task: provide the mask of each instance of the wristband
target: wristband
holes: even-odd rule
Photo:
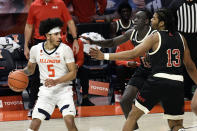
[[[104,58],[105,60],[109,60],[109,53],[104,53]]]
[[[78,38],[77,37],[73,37],[73,40],[77,40]]]

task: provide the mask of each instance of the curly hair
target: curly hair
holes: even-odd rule
[[[59,28],[63,27],[63,22],[58,18],[49,18],[40,22],[39,31],[40,35],[42,36],[49,32],[50,30],[56,27],[61,27]]]
[[[172,33],[174,33],[176,31],[175,20],[175,19],[172,12],[170,10],[164,9],[160,9],[154,13],[157,13],[159,21],[164,21],[164,23],[165,29]]]
[[[132,11],[132,9],[128,2],[122,2],[118,7],[118,13],[121,14],[121,10],[125,8],[130,9],[128,10]]]

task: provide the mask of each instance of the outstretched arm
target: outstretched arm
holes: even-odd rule
[[[159,42],[159,38],[157,33],[155,33],[151,35],[146,38],[143,43],[142,43],[137,46],[132,50],[125,51],[116,53],[107,53],[103,54],[100,50],[92,48],[90,50],[90,55],[94,58],[101,60],[105,59],[106,60],[129,60],[135,58],[139,56],[143,56],[145,52],[148,52],[152,47],[153,51],[157,48]]]
[[[131,35],[133,31],[133,29],[131,29],[126,32],[125,33],[125,34],[115,37],[115,38],[103,40],[95,41],[87,37],[81,36],[83,38],[90,44],[94,44],[102,47],[114,47],[123,43],[129,40]]]

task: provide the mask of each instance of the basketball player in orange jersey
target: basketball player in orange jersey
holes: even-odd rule
[[[42,21],[40,25],[39,30],[40,35],[46,35],[46,41],[38,44],[32,47],[30,51],[30,58],[27,66],[24,70],[25,74],[29,75],[33,74],[35,70],[36,64],[38,64],[40,74],[40,78],[41,82],[38,94],[38,99],[33,111],[32,117],[32,121],[28,130],[26,131],[38,131],[42,121],[45,120],[49,120],[51,115],[54,111],[56,104],[59,108],[59,109],[63,116],[64,121],[69,131],[77,131],[77,128],[75,124],[74,119],[76,112],[75,106],[73,100],[72,84],[72,80],[76,78],[76,68],[73,53],[70,47],[62,43],[61,42],[61,34],[60,36],[61,29],[59,29],[63,26],[63,22],[58,18],[49,18],[49,19]]]
[[[146,52],[148,52],[152,69],[152,73],[144,83],[143,87],[139,90],[136,99],[135,104],[129,114],[122,131],[133,131],[135,128],[137,122],[142,115],[149,113],[152,108],[158,103],[161,102],[164,109],[164,118],[166,118],[171,131],[186,131],[183,127],[184,101],[184,97],[183,68],[184,64],[192,80],[197,84],[197,70],[194,63],[191,58],[189,49],[186,41],[184,37],[179,33],[175,31],[174,26],[175,28],[172,13],[165,9],[162,9],[155,12],[151,21],[152,28],[157,29],[158,31],[148,36],[142,43],[137,46],[132,50],[116,53],[107,53],[103,54],[100,50],[91,48],[90,55],[94,58],[102,60],[125,60],[134,58],[142,55]]]

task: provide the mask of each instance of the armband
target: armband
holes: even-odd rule
[[[79,38],[77,37],[73,37],[73,40],[77,40]]]
[[[109,53],[104,53],[104,58],[105,60],[109,60]]]

